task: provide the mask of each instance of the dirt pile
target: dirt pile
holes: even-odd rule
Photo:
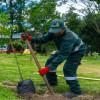
[[[62,96],[62,95],[57,94],[53,95],[47,95],[49,94],[41,95],[36,94],[32,95],[28,95],[20,96],[27,100],[70,100],[68,99],[67,98]]]
[[[80,95],[82,96],[75,97],[71,100],[97,100],[93,98],[95,97],[88,95]]]
[[[29,95],[25,94],[27,95],[21,96],[22,99],[22,97],[27,100],[100,100],[100,97],[95,97],[88,95],[82,95],[77,97],[71,98],[73,99],[68,99],[68,98],[61,95],[60,94],[50,95],[47,94],[43,95],[33,94],[35,95],[31,94],[33,95]]]

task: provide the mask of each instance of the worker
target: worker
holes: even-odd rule
[[[57,48],[57,52],[56,52],[52,55],[50,57],[47,61],[44,68],[42,68],[39,70],[39,74],[42,75],[46,75],[48,81],[51,86],[56,86],[58,82],[57,80],[57,76],[56,72],[58,65],[65,61],[64,68],[63,66],[63,71],[66,82],[69,86],[70,88],[70,92],[63,94],[69,98],[71,98],[82,94],[81,90],[77,77],[77,70],[83,56],[84,56],[85,50],[85,45],[81,39],[79,38],[77,34],[70,30],[64,25],[64,21],[61,19],[54,19],[51,23],[50,27],[47,33],[42,36],[38,37],[31,37],[33,36],[26,34],[28,35],[22,34],[21,37],[24,40],[28,39],[32,43],[46,43],[50,41],[54,41],[55,44]]]

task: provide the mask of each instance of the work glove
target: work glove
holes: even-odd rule
[[[29,41],[33,40],[32,39],[32,36],[29,34],[21,34],[21,39],[25,41],[27,39]]]
[[[48,67],[44,67],[46,68],[43,68],[38,71],[41,76],[45,75],[46,74],[50,71],[50,68]]]

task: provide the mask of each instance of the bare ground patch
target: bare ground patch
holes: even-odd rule
[[[16,94],[16,96],[18,96],[20,98],[27,100],[100,100],[100,96],[99,95],[97,96],[87,95],[85,94],[86,95],[81,95],[77,97],[71,98],[73,99],[67,99],[69,98],[62,96],[64,95],[58,94],[53,94],[55,95],[46,94],[42,95],[36,94],[29,93],[21,95]],[[2,83],[2,86],[8,88],[9,88],[15,91],[16,89],[16,84],[11,83],[13,82],[6,81]]]

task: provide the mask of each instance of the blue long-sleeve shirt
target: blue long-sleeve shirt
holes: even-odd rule
[[[34,37],[31,42],[34,43],[32,42],[37,43],[46,43],[53,40],[54,41],[58,51],[56,58],[53,60],[49,66],[57,66],[61,63],[66,59],[67,59],[67,57],[71,54],[76,52],[80,52],[81,53],[85,51],[85,46],[83,42],[78,36],[78,35],[68,29],[67,28],[62,36],[57,36],[52,33],[46,33],[45,35],[38,37]]]

